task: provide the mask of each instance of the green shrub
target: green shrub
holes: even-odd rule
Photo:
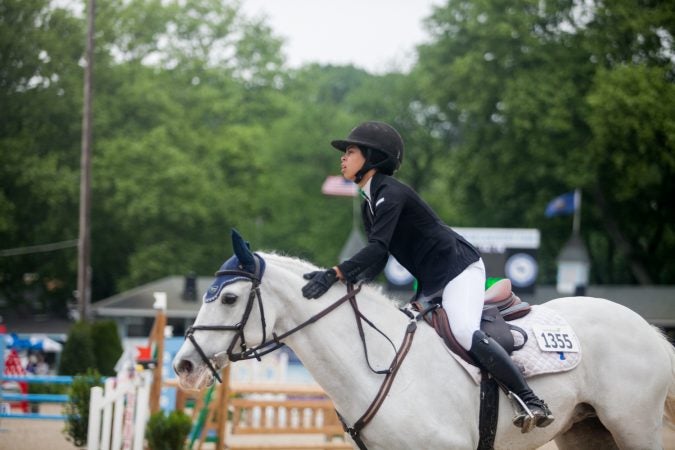
[[[96,367],[96,361],[91,333],[91,326],[85,322],[78,322],[72,326],[68,333],[67,340],[62,351],[59,372],[60,375],[70,375],[85,374],[88,370]]]
[[[123,347],[117,329],[115,322],[110,320],[106,321],[100,321],[96,322],[91,325],[91,337],[95,351],[96,367],[103,376],[115,376],[116,374],[114,369],[115,365],[123,353]]]
[[[181,450],[185,448],[186,440],[192,426],[190,417],[181,411],[174,411],[167,415],[161,411],[151,415],[146,428],[146,436],[150,450]]]
[[[71,327],[61,355],[59,374],[64,375],[74,375],[86,373],[88,369],[95,368],[104,376],[116,376],[114,368],[123,352],[122,344],[114,321],[101,321],[91,324],[84,322],[79,322]]]
[[[89,415],[90,391],[93,386],[102,386],[102,380],[100,374],[94,369],[88,369],[85,375],[79,375],[74,377],[70,390],[70,401],[64,405],[64,414],[66,417],[64,432],[68,440],[78,447],[84,447],[87,443],[87,435]]]

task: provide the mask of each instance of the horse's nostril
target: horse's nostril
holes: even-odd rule
[[[181,360],[177,366],[177,374],[186,373],[188,374],[192,372],[193,368],[193,363],[188,360]]]

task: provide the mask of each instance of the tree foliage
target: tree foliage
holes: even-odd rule
[[[91,323],[81,321],[74,324],[69,331],[66,343],[60,358],[59,375],[77,375],[86,373],[90,369],[94,369],[103,376],[116,376],[115,366],[124,351],[122,345],[115,321],[99,321]]]
[[[95,321],[91,327],[91,340],[95,351],[96,367],[99,373],[104,376],[116,376],[115,367],[123,353],[122,343],[120,339],[115,321],[109,320]]]
[[[88,370],[96,367],[96,357],[95,350],[91,334],[91,325],[85,322],[78,322],[72,326],[68,334],[66,343],[64,346],[61,356],[58,371],[60,375],[73,375],[85,374]]]
[[[23,1],[3,0],[0,4],[0,122],[0,238],[3,249],[70,240],[77,236],[77,217],[79,126],[76,119],[81,104],[82,78],[78,62],[81,53],[82,23],[62,10],[49,8],[49,2],[38,0]],[[22,310],[34,307],[62,312],[66,308],[51,304],[53,300],[67,295],[66,281],[72,276],[75,265],[72,251],[66,250],[49,255],[39,254],[0,259],[1,292],[10,305]],[[27,287],[24,274],[40,273],[42,282],[50,287],[43,298],[33,299],[34,305],[25,305],[24,294]]]
[[[667,163],[674,153],[671,131],[675,108],[672,103],[673,13],[667,1],[640,5],[630,1],[581,3],[574,1],[542,2],[531,0],[519,0],[505,5],[499,0],[451,1],[436,10],[427,22],[433,36],[431,43],[421,47],[417,71],[428,100],[439,107],[451,126],[459,130],[449,163],[446,194],[458,204],[461,216],[470,217],[474,225],[537,227],[543,232],[544,279],[553,279],[553,260],[570,231],[561,220],[546,220],[541,213],[549,200],[561,193],[578,187],[584,191],[582,232],[591,247],[595,280],[602,282],[672,282],[673,263],[653,256],[658,251],[674,248],[673,229],[661,200],[673,197],[673,166]],[[649,224],[642,222],[645,216],[636,212],[648,211]]]
[[[151,450],[183,450],[186,446],[186,440],[190,432],[192,425],[192,418],[180,410],[174,410],[167,414],[163,411],[159,411],[151,415],[148,421],[145,434],[148,441],[148,448]]]
[[[673,42],[675,11],[668,2],[601,2],[513,0],[448,0],[425,21],[431,40],[418,48],[418,62],[410,72],[374,75],[351,66],[309,65],[292,71],[284,66],[283,42],[265,22],[242,15],[238,2],[213,0],[98,1],[96,25],[92,232],[93,300],[169,274],[211,273],[230,253],[227,235],[236,226],[257,247],[298,255],[325,266],[333,265],[355,221],[352,199],[324,196],[319,192],[326,175],[339,173],[339,154],[328,144],[365,119],[387,120],[400,130],[407,145],[400,177],[420,192],[451,226],[539,228],[542,233],[540,282],[553,282],[556,254],[571,232],[569,218],[545,219],[542,213],[548,200],[575,187],[583,189],[582,230],[593,260],[594,283],[675,282],[673,210],[675,159],[674,139]],[[0,0],[0,153],[0,240],[4,249],[76,239],[78,223],[84,17],[44,0]],[[75,287],[76,255],[73,249],[0,258],[0,297],[13,309],[63,313]]]

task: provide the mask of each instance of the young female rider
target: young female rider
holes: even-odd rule
[[[362,207],[362,216],[368,239],[367,245],[351,258],[328,270],[314,272],[304,275],[310,281],[301,289],[306,298],[315,299],[323,295],[338,279],[353,282],[362,279],[371,279],[383,269],[390,253],[418,280],[418,289],[424,297],[442,292],[442,306],[446,311],[452,331],[460,345],[469,352],[482,367],[523,400],[533,414],[533,419],[525,411],[514,418],[514,423],[526,430],[532,429],[532,419],[536,426],[543,427],[554,421],[548,406],[532,392],[521,373],[503,348],[479,329],[484,298],[485,268],[479,252],[461,236],[445,225],[429,206],[409,187],[391,176],[402,163],[404,145],[399,133],[390,125],[380,122],[365,122],[352,130],[346,139],[331,141],[332,146],[345,153],[341,158],[341,170],[344,177],[357,183],[366,197]]]

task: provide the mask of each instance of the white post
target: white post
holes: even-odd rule
[[[134,366],[133,357],[125,352],[118,362],[115,368],[117,375],[117,392],[112,401],[114,404],[112,424],[112,444],[111,449],[116,450],[120,450],[122,447],[124,436],[125,405],[129,383],[129,379],[133,377],[134,373]]]
[[[112,430],[112,444],[111,449],[116,450],[120,450],[122,443],[122,432],[124,408],[124,396],[117,396],[114,403],[113,423]]]
[[[285,352],[276,352],[279,356],[278,367],[279,374],[278,375],[277,381],[281,383],[288,383],[288,376],[287,372],[288,368],[288,354]]]
[[[146,426],[149,416],[149,400],[153,374],[149,370],[131,377],[122,374],[116,378],[107,378],[105,385],[105,391],[100,387],[92,387],[91,393],[87,442],[89,450],[117,450],[123,449],[143,450]]]
[[[145,371],[136,379],[139,380],[136,388],[137,396],[134,427],[133,450],[143,450],[144,439],[145,435],[145,429],[149,416],[149,405],[150,387],[152,383],[152,373],[149,371]]]
[[[164,292],[154,292],[153,295],[155,299],[155,301],[153,305],[153,309],[161,310],[162,311],[166,311],[167,307],[167,294]],[[164,330],[161,331],[164,332]]]
[[[132,444],[134,429],[134,415],[136,408],[136,393],[135,389],[126,389],[123,394],[126,401],[124,414],[123,437],[123,449],[128,450],[132,448]]]
[[[112,450],[120,450],[122,447],[124,418],[126,394],[128,383],[128,378],[124,370],[119,373],[117,378],[116,391],[115,396],[110,400],[114,404],[112,424]]]
[[[105,382],[102,419],[101,434],[102,434],[101,441],[101,450],[110,450],[110,443],[113,407],[113,397],[115,393],[115,378],[108,378]]]
[[[90,395],[89,416],[87,438],[87,450],[99,450],[100,446],[100,414],[101,404],[103,400],[103,389],[97,386],[92,388],[91,387]]]

